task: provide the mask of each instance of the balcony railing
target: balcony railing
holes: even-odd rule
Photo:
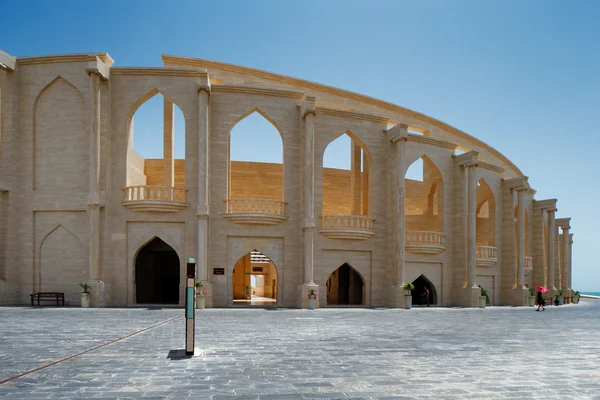
[[[477,246],[476,253],[476,265],[483,267],[492,267],[496,265],[497,261],[497,257],[498,249],[492,246]]]
[[[405,240],[406,251],[413,253],[430,254],[439,254],[446,250],[446,237],[444,233],[431,231],[406,231]]]
[[[224,200],[226,206],[226,210],[223,216],[235,223],[246,224],[273,225],[286,221],[288,218],[285,214],[285,202],[278,200],[250,198],[233,198]]]
[[[122,204],[127,207],[135,211],[156,212],[176,212],[187,207],[189,205],[186,201],[187,193],[187,189],[168,186],[146,185],[140,185],[136,186],[128,186],[123,189],[124,193]]]
[[[350,215],[323,215],[321,218],[321,227],[320,232],[325,236],[334,239],[341,239],[362,240],[367,239],[375,235],[374,228],[374,219],[368,216]]]
[[[529,256],[525,256],[524,259],[524,269],[526,274],[531,271],[532,271],[533,267],[533,258]]]

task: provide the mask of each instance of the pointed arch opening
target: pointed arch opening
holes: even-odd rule
[[[485,179],[481,178],[476,189],[476,246],[482,246],[495,247],[495,201],[492,190],[490,188]]]
[[[323,153],[322,170],[322,215],[344,215],[371,216],[370,181],[372,160],[369,152],[365,145],[350,131],[346,131],[328,144]]]
[[[232,298],[234,306],[277,306],[278,275],[276,266],[271,259],[257,249],[253,249],[238,260],[233,268],[232,279]]]
[[[442,175],[439,170],[429,157],[423,155],[413,162],[407,169],[405,175],[405,203],[406,229],[409,231],[420,231],[443,232],[443,196],[444,196]]]
[[[278,200],[283,201],[284,197],[283,164],[283,143],[282,136],[274,121],[258,108],[254,108],[239,118],[230,132],[228,142],[228,198],[246,198]]]
[[[158,237],[155,237],[139,249],[138,253],[135,257],[135,282],[136,304],[179,304],[180,280],[180,260],[176,251],[168,244]]]
[[[423,305],[427,306],[432,305],[438,305],[438,297],[437,290],[433,284],[425,275],[421,274],[419,277],[412,282],[415,288],[412,292],[412,305]]]
[[[365,286],[362,276],[349,263],[345,263],[330,274],[325,284],[327,289],[327,305],[363,305],[365,296],[364,292]]]
[[[138,100],[129,111],[127,142],[126,188],[141,188],[134,190],[127,190],[126,200],[163,200],[185,202],[185,141],[185,118],[183,112],[172,100],[157,89],[153,89]]]

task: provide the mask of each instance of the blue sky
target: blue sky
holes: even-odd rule
[[[0,26],[1,49],[15,56],[67,53],[108,52],[119,66],[161,66],[160,53],[203,58],[257,68],[318,82],[379,98],[430,115],[478,137],[503,153],[527,174],[538,199],[559,198],[557,217],[571,216],[574,235],[574,289],[600,291],[600,267],[596,250],[600,220],[594,204],[600,196],[598,181],[600,140],[598,118],[600,107],[600,1],[517,0],[489,1],[470,0],[434,1],[336,1],[220,1],[216,2],[131,0],[96,3],[68,1],[11,1],[3,5],[3,22]],[[343,142],[331,160],[339,158],[338,153],[347,154]],[[262,131],[260,120],[248,122],[257,130]],[[153,137],[151,126],[143,131]]]

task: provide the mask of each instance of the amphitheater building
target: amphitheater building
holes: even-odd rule
[[[404,307],[403,283],[414,282],[413,305],[428,301],[435,306],[477,307],[482,287],[488,291],[488,304],[522,306],[528,304],[530,287],[543,285],[570,298],[572,271],[570,218],[556,218],[557,199],[537,199],[523,172],[498,151],[478,139],[432,117],[370,97],[316,83],[250,68],[199,59],[162,55],[163,68],[115,67],[109,54],[76,54],[16,58],[0,51],[0,304],[28,304],[33,292],[64,292],[67,305],[79,306],[82,281],[92,285],[91,306],[183,305],[186,262],[192,257],[197,263],[197,278],[203,281],[207,307],[230,307],[256,304],[306,308],[311,289],[317,293],[318,306]],[[255,112],[272,124],[281,136],[283,164],[231,161],[230,133],[236,124]],[[164,157],[147,160],[133,149],[134,113],[153,96],[162,97]],[[323,168],[323,155],[327,145],[345,133],[351,139],[350,170]],[[173,157],[173,109],[179,107],[185,120],[185,158]],[[409,179],[404,174],[415,161],[422,165],[422,179]],[[422,296],[426,286],[431,291],[428,298]]]

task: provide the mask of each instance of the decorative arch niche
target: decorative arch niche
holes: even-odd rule
[[[35,99],[33,117],[33,183],[33,189],[39,192],[50,192],[54,193],[58,191],[69,192],[71,197],[87,197],[89,190],[89,132],[86,122],[86,103],[80,91],[72,84],[63,78],[58,76],[45,86]],[[69,179],[56,179],[57,175]],[[77,174],[72,173],[77,170]]]

